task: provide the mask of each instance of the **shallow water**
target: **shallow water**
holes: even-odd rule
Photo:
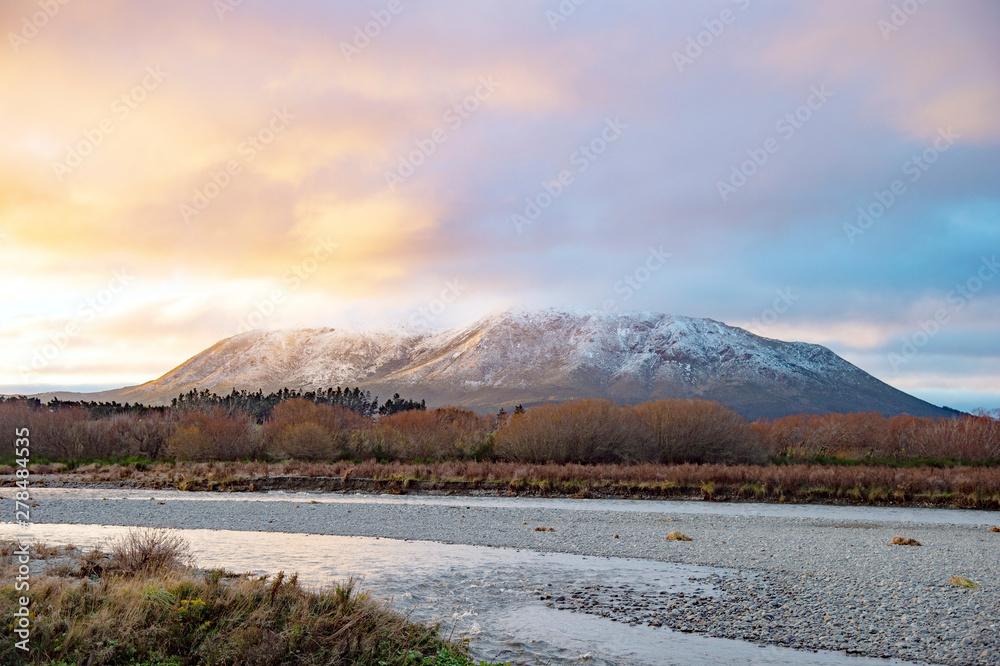
[[[904,663],[896,661],[863,659],[832,652],[813,653],[674,632],[667,629],[628,625],[595,616],[550,608],[536,598],[540,591],[556,597],[569,585],[612,584],[650,592],[718,594],[701,579],[713,572],[725,574],[726,570],[620,558],[602,558],[507,549],[378,538],[211,530],[178,530],[191,545],[199,566],[260,573],[297,572],[303,584],[320,587],[355,576],[367,591],[392,600],[392,606],[420,621],[441,623],[445,635],[469,639],[477,658],[530,663],[567,664],[807,664],[811,665]],[[0,523],[0,539],[29,536],[51,543],[90,547],[120,532],[125,528],[89,525],[36,524],[24,532],[9,523]]]
[[[87,499],[108,499],[215,501],[313,501],[325,503],[368,503],[557,509],[575,511],[621,511],[626,512],[737,516],[764,516],[821,519],[907,522],[924,524],[994,525],[1000,518],[1000,512],[992,511],[934,508],[841,506],[832,505],[725,502],[711,502],[692,500],[651,500],[488,497],[421,495],[348,494],[324,492],[293,492],[277,491],[252,493],[228,492],[189,492],[173,490],[127,489],[51,488],[34,487],[32,491],[32,498]],[[0,495],[11,489],[2,488]]]

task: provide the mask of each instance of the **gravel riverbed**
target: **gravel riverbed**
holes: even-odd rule
[[[537,596],[555,608],[607,617],[618,621],[809,650],[827,649],[869,656],[952,664],[1000,664],[1000,535],[981,525],[937,524],[823,517],[823,506],[810,517],[673,513],[667,501],[662,512],[611,510],[546,507],[544,501],[521,507],[514,502],[500,507],[458,496],[428,504],[410,500],[299,494],[292,496],[258,494],[214,496],[156,490],[145,499],[108,489],[102,497],[73,498],[72,491],[39,491],[33,522],[149,526],[387,537],[598,556],[636,558],[731,569],[737,573],[708,574],[704,582],[718,594],[657,593],[624,585],[579,584],[547,589]],[[922,546],[888,545],[896,535],[917,539]],[[971,589],[950,584],[952,575],[968,578],[980,587]],[[693,540],[668,541],[667,534],[677,529]],[[0,489],[5,504],[12,504],[10,491]]]

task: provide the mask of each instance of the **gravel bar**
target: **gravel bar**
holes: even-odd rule
[[[352,497],[349,501],[327,501],[331,495],[316,495],[320,502],[260,493],[188,502],[182,493],[158,493],[156,500],[118,499],[110,488],[106,500],[43,496],[32,515],[33,522],[149,526],[367,536],[653,560],[734,569],[738,574],[710,575],[707,581],[725,592],[717,597],[677,594],[652,596],[623,587],[592,585],[569,590],[544,600],[556,607],[624,621],[758,643],[945,664],[1000,664],[1000,535],[986,526],[767,516],[694,515],[681,512],[649,513],[558,508],[477,506],[461,497],[450,498],[444,505]],[[889,545],[894,535],[918,540],[921,546]],[[949,583],[953,575],[970,579],[979,587],[967,588]],[[672,541],[665,538],[676,529],[693,540]],[[6,506],[12,493],[0,490]]]

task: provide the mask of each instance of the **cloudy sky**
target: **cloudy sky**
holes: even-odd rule
[[[0,327],[0,390],[114,387],[152,379],[218,340],[251,327],[333,326],[398,321],[447,326],[508,306],[648,310],[718,319],[770,337],[821,343],[885,381],[933,402],[963,408],[1000,406],[1000,4],[986,0],[876,2],[871,0],[694,2],[567,0],[180,1],[5,0],[0,9],[0,272],[4,295]]]

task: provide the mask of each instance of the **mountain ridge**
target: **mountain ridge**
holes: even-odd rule
[[[607,398],[628,403],[663,398],[705,398],[719,401],[750,418],[782,416],[802,412],[878,411],[888,415],[906,413],[916,416],[947,416],[953,413],[891,387],[819,345],[765,338],[715,320],[647,312],[617,313],[550,309],[500,312],[440,332],[404,327],[363,330],[326,328],[247,332],[221,340],[158,378],[141,385],[93,394],[98,399],[161,404],[194,388],[226,393],[235,388],[268,392],[286,387],[307,390],[339,386],[358,386],[384,398],[396,392],[432,405],[462,405],[483,411],[515,405],[585,398]]]

